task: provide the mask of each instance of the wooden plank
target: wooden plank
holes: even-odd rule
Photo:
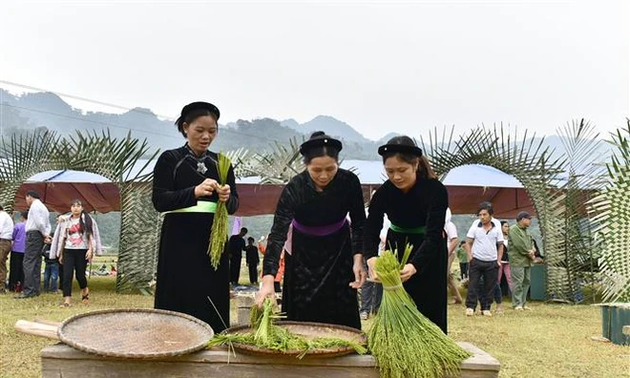
[[[277,357],[250,355],[242,353],[228,353],[228,350],[223,348],[213,348],[211,349],[175,357],[160,358],[152,361],[204,363],[215,364],[234,364],[277,365],[304,366],[352,367],[358,367],[375,368],[376,363],[373,357],[369,355],[361,355],[353,354],[344,356],[327,358],[317,357],[307,357],[300,359],[293,357]],[[109,359],[117,361],[127,361],[132,359],[120,359],[105,357],[90,353],[86,353],[70,347],[62,343],[60,343],[44,348],[41,352],[42,360],[52,359],[69,360],[98,360]]]
[[[235,355],[222,348],[215,348],[182,356],[147,360],[110,358],[82,352],[60,343],[44,348],[41,353],[43,378],[111,378],[200,377],[214,377],[229,378],[244,377],[277,378],[298,376],[307,378],[324,376],[358,378],[375,378],[379,376],[375,360],[371,355],[360,356],[356,354],[330,358],[307,357],[300,360],[292,357],[264,357],[239,353]],[[460,378],[497,378],[500,366],[498,361],[480,349],[469,343],[458,343],[474,355],[463,362]]]
[[[205,364],[186,362],[155,362],[128,360],[124,361],[99,360],[76,360],[70,364],[62,360],[51,360],[42,366],[42,378],[92,378],[96,377],[119,378],[153,378],[157,377],[172,378],[210,377],[233,378],[245,378],[249,377],[264,378],[294,377],[317,378],[324,376],[360,378],[378,378],[378,371],[374,368],[304,366],[282,365],[228,364]]]
[[[462,370],[460,376],[458,377],[445,377],[448,378],[497,378],[499,377],[499,373],[498,371],[476,370],[471,371],[469,370]]]
[[[470,343],[464,342],[457,343],[463,348],[473,355],[467,359],[463,361],[461,367],[465,370],[494,370],[498,372],[500,367],[499,361],[486,352],[477,347]]]

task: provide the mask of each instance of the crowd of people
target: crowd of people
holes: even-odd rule
[[[533,237],[528,230],[531,224],[532,215],[524,211],[518,213],[512,227],[507,220],[500,221],[493,217],[494,209],[490,202],[482,202],[479,206],[477,212],[478,220],[473,221],[466,235],[466,240],[461,242],[458,257],[460,264],[460,279],[467,284],[467,293],[465,303],[465,314],[473,317],[479,302],[481,314],[489,317],[493,315],[491,308],[493,301],[496,305],[494,312],[498,314],[504,313],[502,304],[504,295],[510,293],[512,308],[517,311],[530,309],[526,304],[527,297],[530,287],[531,266],[536,262],[540,262],[541,258]],[[501,285],[503,281],[507,282],[505,286]]]
[[[19,220],[15,225],[13,219],[0,205],[0,282],[7,283],[0,288],[0,292],[12,291],[16,293],[15,299],[26,299],[39,296],[42,291],[54,293],[63,292],[63,298],[60,307],[70,307],[73,276],[74,274],[81,290],[81,299],[83,303],[89,303],[89,289],[87,285],[86,272],[87,264],[94,254],[101,254],[102,250],[99,232],[96,222],[83,208],[81,200],[73,200],[70,205],[70,213],[58,215],[55,233],[51,231],[50,214],[36,191],[29,191],[24,195],[30,210],[19,213]],[[10,276],[6,282],[6,260],[10,253]],[[44,277],[42,283],[42,260],[44,264]]]
[[[217,268],[212,265],[207,253],[218,203],[223,203],[229,214],[234,214],[240,207],[233,166],[220,173],[219,155],[209,149],[219,132],[220,109],[208,102],[194,102],[185,106],[175,124],[186,141],[182,147],[162,152],[155,165],[152,198],[155,209],[164,215],[160,235],[154,308],[183,312],[210,324],[217,333],[230,325],[230,289],[239,285],[243,252],[248,270],[249,284],[258,288],[256,304],[260,306],[267,297],[275,300],[282,292],[282,310],[288,320],[333,323],[361,329],[361,321],[378,312],[382,290],[373,265],[384,248],[402,250],[408,245],[412,246],[411,256],[400,272],[403,284],[419,311],[447,333],[447,307],[450,289],[453,304],[464,304],[467,317],[474,315],[479,301],[481,314],[492,317],[491,302],[498,303],[494,313],[502,311],[501,279],[507,280],[514,310],[526,310],[531,265],[537,255],[530,231],[531,214],[520,212],[512,226],[493,217],[494,209],[489,202],[482,202],[464,240],[460,242],[448,205],[448,192],[437,177],[424,153],[409,136],[396,136],[378,148],[387,178],[365,204],[359,177],[351,171],[339,167],[342,142],[322,132],[315,132],[299,147],[306,169],[292,178],[285,186],[279,198],[270,232],[257,242],[245,226],[227,240]],[[29,211],[20,214],[20,220],[14,227],[12,218],[0,208],[0,280],[6,281],[6,258],[11,255],[8,289],[19,293],[16,298],[25,299],[40,295],[42,254],[46,263],[43,291],[63,291],[62,307],[71,306],[73,274],[79,284],[81,300],[88,303],[90,294],[85,274],[86,264],[101,248],[97,224],[78,200],[71,202],[69,214],[58,217],[55,232],[51,230],[48,211],[35,191],[26,194]],[[459,280],[450,272],[456,257],[459,262]],[[467,284],[467,294],[463,299],[458,282]]]

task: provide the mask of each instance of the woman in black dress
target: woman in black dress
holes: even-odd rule
[[[365,221],[365,213],[362,191],[358,177],[352,172],[339,168],[338,156],[342,143],[320,132],[316,132],[300,147],[307,169],[293,178],[284,188],[278,203],[263,263],[262,287],[257,296],[257,304],[261,304],[265,297],[274,297],[274,277],[278,270],[280,256],[291,224],[292,226],[292,241],[285,255],[285,270],[282,299],[282,309],[288,320],[309,321],[345,325],[360,329],[357,295],[357,290],[362,284],[366,275],[362,265],[363,230]],[[346,219],[350,213],[350,222]]]
[[[378,152],[382,157],[388,180],[376,191],[371,200],[366,226],[365,243],[365,252],[371,276],[375,277],[373,268],[378,251],[379,237],[385,213],[391,222],[386,241],[386,248],[398,249],[400,258],[408,242],[414,246],[409,260],[400,273],[406,290],[414,300],[419,311],[436,324],[446,333],[447,329],[446,307],[447,292],[444,274],[447,268],[447,257],[445,237],[443,233],[445,215],[448,204],[448,196],[445,186],[438,180],[429,163],[413,140],[406,136],[398,136],[389,140],[387,144],[379,147]]]
[[[214,105],[204,102],[195,102],[185,106],[175,124],[187,141],[183,147],[166,151],[159,157],[154,169],[152,200],[156,210],[165,213],[161,231],[155,299],[155,308],[182,312],[193,316],[209,324],[215,332],[220,332],[229,326],[229,266],[227,253],[223,253],[217,270],[213,269],[207,250],[217,201],[226,202],[228,213],[232,214],[237,210],[239,203],[235,187],[235,177],[231,165],[227,177],[227,185],[221,186],[218,182],[218,155],[207,149],[218,134],[219,110]]]

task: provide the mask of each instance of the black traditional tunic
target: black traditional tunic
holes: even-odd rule
[[[166,214],[162,225],[158,261],[157,282],[155,296],[155,308],[177,311],[191,315],[209,324],[217,334],[229,326],[229,269],[228,254],[224,252],[217,270],[212,267],[207,251],[214,213],[204,212],[172,212]],[[157,211],[164,212],[195,206],[198,201],[219,201],[216,191],[209,197],[194,198],[194,187],[209,178],[219,181],[217,169],[218,155],[209,151],[201,158],[196,158],[188,148],[184,147],[166,151],[159,157],[154,169],[152,201]],[[230,166],[227,181],[232,191],[227,204],[228,213],[233,214],[239,205],[233,170]],[[208,168],[202,175],[197,169],[200,161]]]
[[[443,184],[436,179],[418,179],[414,186],[406,193],[397,188],[388,180],[375,192],[370,203],[365,235],[365,258],[377,256],[384,214],[388,216],[394,228],[403,228],[407,229],[423,227],[424,233],[397,232],[390,228],[387,235],[386,248],[398,248],[400,258],[407,243],[414,245],[409,261],[418,271],[403,285],[414,301],[419,311],[447,333],[447,316],[446,312],[447,288],[446,283],[447,258],[446,241],[443,233],[446,210],[448,206],[448,194]]]
[[[320,322],[345,325],[361,329],[358,310],[357,291],[348,286],[354,281],[353,266],[353,255],[362,251],[365,214],[362,192],[358,177],[350,171],[339,169],[335,177],[322,192],[318,192],[307,171],[296,176],[285,186],[278,203],[263,264],[263,275],[277,274],[279,258],[291,223],[295,222],[305,228],[318,228],[323,226],[338,225],[331,233],[321,236],[316,236],[309,232],[303,232],[293,223],[291,254],[285,254],[285,269],[283,290],[282,309],[290,320]],[[350,212],[351,225],[344,221],[347,217]]]

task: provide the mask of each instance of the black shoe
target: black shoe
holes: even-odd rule
[[[22,293],[22,294],[15,296],[14,299],[24,299],[31,298],[37,296],[36,294],[26,294]]]

